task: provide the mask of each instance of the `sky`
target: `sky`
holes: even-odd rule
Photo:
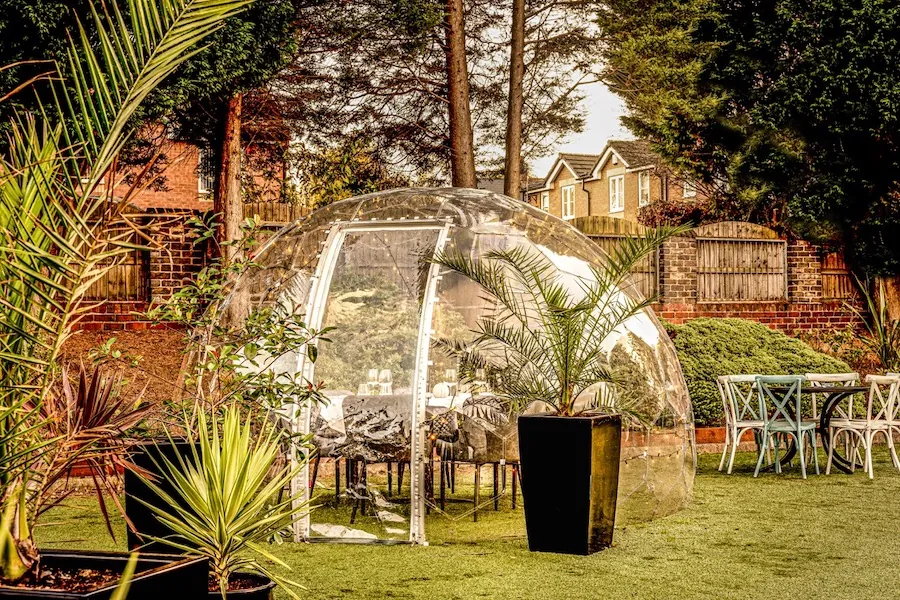
[[[556,148],[551,155],[532,161],[533,176],[545,177],[552,165],[557,152],[589,153],[600,154],[608,139],[630,139],[634,137],[621,124],[619,119],[625,112],[625,107],[621,100],[602,83],[596,83],[585,87],[586,126],[582,133],[572,135]]]

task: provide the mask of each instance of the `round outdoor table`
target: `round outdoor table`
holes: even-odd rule
[[[848,396],[857,393],[866,393],[870,389],[866,386],[808,386],[801,389],[801,393],[811,393],[822,394],[825,398],[822,408],[817,429],[821,439],[823,447],[827,455],[829,449],[829,438],[828,433],[833,413],[840,402]],[[849,459],[841,455],[835,447],[832,460],[835,467],[845,473],[851,473],[855,458]],[[791,437],[787,451],[780,462],[782,466],[790,462],[796,454],[797,450],[795,440]],[[788,387],[778,387],[772,386],[771,391],[778,393],[787,393]],[[856,462],[855,467],[860,469],[864,467],[863,463]]]

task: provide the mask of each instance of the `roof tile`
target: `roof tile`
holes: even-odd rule
[[[575,170],[575,174],[577,178],[588,177],[591,173],[598,160],[601,158],[602,155],[594,154],[559,153],[559,158],[564,161],[571,169]]]
[[[648,141],[644,140],[611,140],[608,144],[625,162],[630,169],[658,165],[660,160],[659,156],[652,150]]]

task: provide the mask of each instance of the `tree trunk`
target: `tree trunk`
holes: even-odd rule
[[[446,61],[448,84],[449,136],[451,155],[451,168],[452,186],[457,187],[477,187],[474,159],[474,144],[470,109],[469,88],[465,41],[463,0],[446,0],[445,24],[446,30]]]
[[[242,93],[237,93],[229,99],[225,111],[222,140],[219,159],[219,166],[214,199],[214,209],[218,216],[217,237],[223,258],[228,262],[235,258],[237,247],[233,242],[240,239],[241,233],[240,225],[243,219],[243,211],[241,193],[241,133],[242,111]]]
[[[525,16],[525,0],[512,0],[512,20],[510,62],[510,72],[505,149],[504,194],[518,199],[521,195],[523,115],[523,91],[525,67],[524,58]]]
[[[887,316],[890,321],[900,320],[900,276],[896,275],[892,276],[882,276],[876,278],[876,286],[883,286],[885,294],[884,302],[885,301]]]

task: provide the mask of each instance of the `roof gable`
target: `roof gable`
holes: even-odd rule
[[[559,153],[554,164],[544,182],[544,186],[549,186],[554,179],[558,176],[560,170],[564,167],[569,170],[576,179],[583,179],[590,176],[596,163],[601,155],[593,154]]]
[[[657,166],[660,162],[659,156],[651,149],[648,140],[610,140],[592,171],[592,176],[596,177],[609,159],[614,155],[629,169],[636,169]]]

